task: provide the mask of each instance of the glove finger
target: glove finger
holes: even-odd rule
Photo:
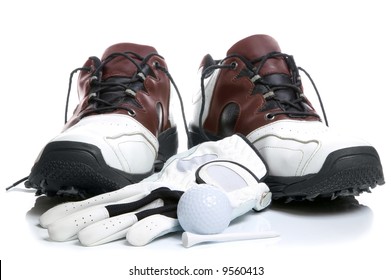
[[[76,238],[77,233],[82,229],[91,224],[104,219],[109,218],[109,213],[105,207],[96,206],[74,213],[52,223],[47,227],[49,236],[52,240],[57,241],[63,241],[70,240]]]
[[[177,208],[178,202],[183,193],[182,191],[173,191],[162,188],[157,191],[157,195],[163,200],[164,204],[163,206],[157,208],[141,211],[135,214],[139,221],[130,228],[126,236],[127,239],[130,244],[136,246],[143,246],[149,243],[156,238],[170,232],[181,230],[181,228],[177,219]]]
[[[116,202],[123,199],[132,198],[132,200],[137,200],[149,193],[152,189],[162,185],[151,182],[147,183],[140,183],[128,186],[112,192],[107,193],[84,200],[76,202],[70,202],[61,204],[54,207],[50,209],[40,216],[40,225],[45,228],[46,228],[55,221],[59,220],[66,216],[78,211],[88,208],[92,206],[101,205],[106,205],[110,203]]]
[[[123,204],[121,206],[113,205],[107,206],[106,209],[111,206],[117,207],[120,210],[125,209],[129,210],[133,209],[138,211],[138,213],[132,212],[121,214],[122,210],[115,213],[109,211],[110,218],[99,221],[88,226],[79,231],[78,236],[80,242],[85,246],[92,246],[99,245],[123,238],[125,237],[129,227],[138,221],[149,212],[150,213],[162,212],[161,208],[164,204],[164,201],[160,198],[151,200],[151,199],[145,200],[149,197],[154,197],[151,194],[141,200],[145,202],[141,205],[138,201],[127,204],[129,205]],[[133,205],[137,205],[137,207],[133,207]],[[151,201],[149,204],[145,203]]]
[[[163,201],[158,194],[167,192],[170,193],[175,193],[166,188],[159,188],[158,190],[154,191],[147,195],[138,200],[134,201],[134,199],[138,199],[141,195],[139,194],[135,196],[122,200],[120,204],[114,204],[93,206],[66,216],[62,219],[58,220],[53,223],[48,225],[48,232],[51,239],[55,241],[63,241],[75,238],[78,232],[92,224],[106,219],[124,214],[133,212],[136,210],[140,211],[141,210],[159,207],[165,203]]]
[[[127,233],[126,238],[129,243],[134,246],[143,246],[149,243],[155,239],[168,233],[172,232],[181,231],[182,229],[180,226],[177,218],[166,216],[159,214],[154,214],[156,215],[149,216],[138,222],[131,227]],[[174,212],[176,213],[176,209]]]
[[[116,240],[124,238],[126,234],[130,227],[138,221],[137,216],[133,213],[126,214],[110,218],[93,224],[83,229],[79,232],[77,236],[82,245],[87,246],[93,246],[100,245]]]

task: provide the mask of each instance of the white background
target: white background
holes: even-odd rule
[[[374,145],[381,156],[386,180],[390,177],[389,112],[391,49],[389,28],[391,24],[388,1],[245,1],[98,1],[15,1],[1,1],[0,8],[1,135],[0,186],[5,187],[28,174],[39,150],[62,129],[69,72],[83,64],[90,55],[100,56],[109,45],[121,42],[129,42],[152,45],[163,55],[184,99],[187,115],[191,117],[191,97],[198,89],[200,84],[198,66],[203,56],[208,53],[217,59],[222,59],[232,44],[247,36],[259,33],[272,35],[279,43],[283,52],[294,55],[297,64],[310,73],[320,91],[331,127],[361,136]],[[265,276],[235,276],[236,279],[364,279],[390,279],[390,187],[386,184],[375,189],[372,194],[363,194],[353,201],[331,202],[326,204],[276,205],[263,213],[249,215],[235,223],[236,227],[270,227],[282,234],[279,239],[201,245],[188,249],[181,247],[180,234],[174,234],[141,248],[132,247],[121,241],[94,248],[85,248],[74,242],[56,243],[48,240],[46,232],[37,225],[39,215],[52,204],[43,197],[36,199],[33,191],[23,189],[23,185],[9,192],[0,191],[1,237],[0,257],[2,261],[2,279],[179,279],[186,277],[132,277],[128,275],[128,268],[153,266],[157,268],[180,267],[220,269],[224,266],[265,266]],[[316,107],[318,103],[309,81],[304,79],[306,94]],[[70,113],[77,102],[76,86],[71,93]],[[193,279],[235,279],[220,274]],[[184,134],[179,110],[176,115],[177,124]],[[185,149],[185,142],[181,141],[181,150]]]

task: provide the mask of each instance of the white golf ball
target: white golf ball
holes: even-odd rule
[[[232,209],[229,199],[223,191],[215,187],[205,184],[201,184],[191,188],[183,194],[178,203],[177,213],[179,222],[183,229],[186,231],[198,234],[216,234],[221,232],[228,227],[231,219]]]

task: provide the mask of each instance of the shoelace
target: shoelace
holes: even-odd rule
[[[83,113],[80,117],[84,117],[92,113],[101,113],[118,109],[127,110],[130,116],[134,116],[135,112],[130,108],[111,103],[99,97],[99,92],[107,90],[114,87],[123,89],[122,94],[132,98],[136,97],[136,92],[130,85],[137,82],[143,82],[148,74],[143,71],[142,65],[152,56],[155,55],[162,57],[156,53],[150,53],[145,58],[136,53],[128,51],[130,52],[116,53],[111,54],[102,62],[98,57],[91,57],[97,66],[91,77],[91,87],[92,89],[89,96],[89,102],[95,102],[104,106],[98,107]],[[137,69],[136,73],[129,79],[125,83],[101,81],[101,72],[104,66],[119,55],[127,59],[133,63]],[[175,82],[168,70],[157,62],[153,64],[153,66],[164,73],[168,77],[176,92],[180,103],[180,107],[185,130],[188,142],[191,146],[191,137],[190,137],[185,114],[183,100]],[[65,125],[68,120],[68,109],[73,78],[76,73],[80,71],[92,71],[92,69],[88,67],[80,67],[73,70],[70,74],[65,109]],[[27,180],[29,176],[26,176],[5,189],[7,191]],[[137,63],[129,54],[135,56],[141,63]]]
[[[28,178],[28,176],[25,177],[17,181],[10,186],[4,189],[7,191],[15,187],[21,183],[27,180]]]
[[[211,65],[203,69],[201,76],[201,106],[198,124],[202,137],[208,140],[209,138],[203,128],[202,121],[205,108],[205,102],[206,98],[205,93],[205,85],[204,80],[212,75],[215,70],[222,69],[235,69],[237,66],[236,62],[228,64],[223,63],[230,58],[234,57],[243,61],[246,66],[248,71],[252,74],[251,81],[255,84],[260,84],[269,90],[263,94],[266,101],[273,100],[287,107],[290,107],[296,110],[284,110],[267,114],[268,118],[273,119],[275,115],[284,114],[298,116],[314,116],[319,117],[317,114],[304,111],[300,104],[305,102],[303,93],[301,89],[301,79],[299,74],[299,70],[303,72],[309,79],[316,93],[323,114],[323,118],[326,126],[328,126],[327,116],[318,90],[313,80],[307,71],[300,67],[297,67],[292,56],[279,52],[273,52],[252,61],[250,61],[240,55],[232,54],[221,60],[215,60],[213,65]],[[288,66],[291,71],[292,77],[292,84],[281,83],[277,84],[273,84],[264,80],[258,73],[269,58],[283,57]],[[279,99],[274,92],[286,88],[292,89],[293,91],[297,93],[297,98],[291,101]],[[253,67],[257,63],[259,63],[257,67]]]
[[[90,81],[91,90],[89,94],[89,103],[97,103],[103,106],[92,109],[83,113],[80,117],[84,117],[92,113],[100,113],[120,109],[128,111],[129,115],[134,116],[135,112],[130,108],[110,103],[100,97],[100,93],[115,88],[115,91],[119,94],[119,89],[122,89],[122,94],[127,97],[136,97],[136,91],[132,88],[132,84],[144,81],[147,75],[142,68],[142,67],[149,58],[154,55],[161,56],[155,53],[151,53],[145,57],[143,57],[136,53],[130,51],[126,52],[116,52],[109,55],[103,62],[98,57],[90,57],[97,66],[91,76]],[[135,66],[137,70],[133,76],[125,81],[126,83],[111,81],[101,81],[101,74],[103,67],[115,58],[121,56],[130,61]],[[91,72],[93,69],[86,67],[78,68],[71,72],[69,82],[65,112],[65,124],[69,120],[67,119],[69,99],[72,86],[73,75],[80,71],[86,71]],[[128,55],[132,55],[142,62],[137,64],[136,60]]]
[[[73,75],[80,71],[92,72],[90,79],[90,82],[89,103],[95,103],[99,105],[82,113],[81,118],[93,113],[102,113],[119,109],[128,111],[129,115],[134,116],[135,112],[130,108],[109,102],[101,97],[103,93],[112,90],[119,98],[121,94],[125,97],[132,98],[136,97],[136,92],[133,88],[134,83],[142,83],[145,79],[147,75],[143,70],[141,65],[145,65],[145,61],[149,59],[153,55],[157,55],[156,53],[152,53],[145,57],[142,57],[136,53],[130,51],[121,53],[117,52],[111,54],[103,61],[96,57],[90,57],[94,62],[96,67],[95,71],[91,68],[87,67],[78,68],[71,72],[67,95],[67,100],[65,110],[65,125],[68,120],[67,116],[68,110],[69,99],[72,86]],[[130,61],[135,66],[137,70],[132,77],[128,78],[121,82],[113,80],[102,81],[101,79],[103,67],[115,58],[120,56]],[[128,55],[132,55],[142,62],[140,64],[136,62],[134,58]],[[136,102],[133,104],[137,106]]]

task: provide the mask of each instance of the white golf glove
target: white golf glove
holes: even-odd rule
[[[227,193],[233,210],[232,219],[236,218],[252,209],[259,211],[267,207],[271,201],[271,194],[268,187],[262,182],[267,172],[266,168],[259,154],[245,137],[238,135],[234,135],[215,142],[205,142],[172,157],[167,161],[161,171],[145,179],[139,183],[130,185],[118,190],[100,195],[78,202],[69,202],[58,205],[50,209],[39,218],[41,226],[48,229],[49,237],[55,241],[64,241],[78,238],[83,245],[88,246],[98,245],[126,237],[129,243],[136,246],[146,245],[156,238],[168,233],[182,230],[177,218],[177,206],[179,199],[184,192],[193,186],[202,183],[218,187]]]

